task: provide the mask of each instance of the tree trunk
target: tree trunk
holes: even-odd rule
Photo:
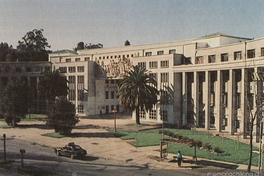
[[[250,122],[250,144],[249,159],[247,171],[250,173],[251,172],[252,158],[253,143],[253,122],[254,121]]]
[[[137,106],[136,109],[136,124],[140,124],[140,120],[139,111],[139,106]]]

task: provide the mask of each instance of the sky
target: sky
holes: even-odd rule
[[[126,40],[130,41],[131,45],[136,45],[152,43],[166,42],[185,39],[197,38],[218,32],[228,35],[250,38],[260,38],[264,37],[264,0],[156,0],[0,0],[0,42],[5,42],[16,48],[18,42],[29,31],[36,29],[44,29],[43,34],[51,46],[50,50],[73,49],[80,42],[96,44],[99,43],[103,44],[105,48],[123,46]]]

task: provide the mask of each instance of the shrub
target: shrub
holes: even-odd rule
[[[214,147],[212,148],[214,152],[219,153],[221,153],[221,151],[219,147]]]
[[[210,150],[211,149],[211,145],[208,143],[203,143],[202,146],[203,149]]]
[[[195,140],[194,142],[197,147],[202,147],[202,142],[198,140]]]

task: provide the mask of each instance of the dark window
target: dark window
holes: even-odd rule
[[[105,94],[106,99],[109,99],[109,91],[106,91]]]
[[[221,62],[229,61],[228,60],[228,53],[225,53],[221,54]]]
[[[254,58],[255,56],[255,49],[250,49],[252,50],[247,50],[247,58]]]
[[[214,63],[215,61],[216,56],[214,55],[209,55],[208,58],[208,63]]]
[[[242,57],[241,51],[236,51],[238,52],[234,52],[234,60],[240,60]]]
[[[164,53],[164,51],[157,51],[157,55],[163,55]]]

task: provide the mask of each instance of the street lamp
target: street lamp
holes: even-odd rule
[[[115,106],[113,110],[114,114],[114,130],[116,133],[116,111],[117,113],[116,108]]]

